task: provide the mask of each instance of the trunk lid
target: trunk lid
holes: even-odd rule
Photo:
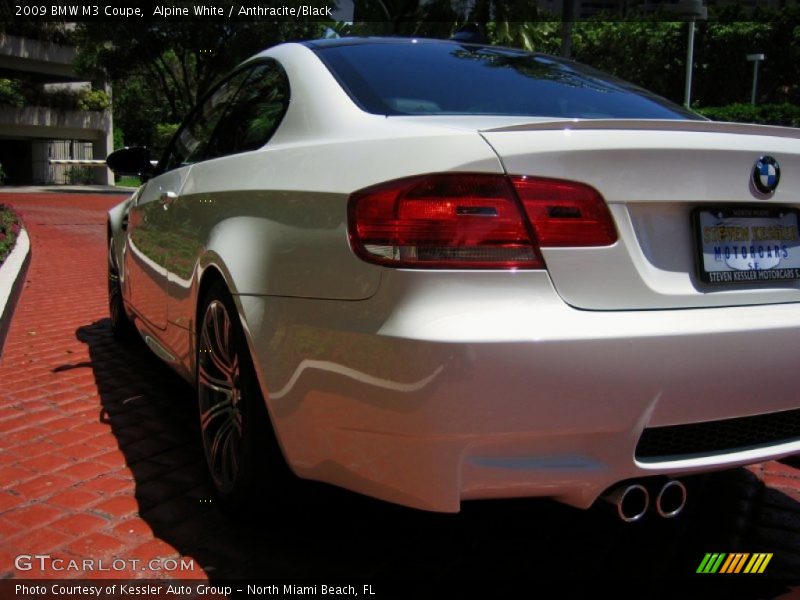
[[[793,302],[800,302],[800,285],[797,280],[730,281],[716,284],[703,281],[699,269],[699,238],[718,215],[744,215],[742,231],[749,232],[752,226],[779,224],[789,227],[781,246],[786,245],[785,252],[800,261],[800,242],[789,226],[797,221],[783,213],[800,207],[800,129],[700,121],[579,120],[535,122],[481,130],[482,135],[498,154],[507,173],[561,179],[585,183],[597,189],[606,200],[619,233],[618,243],[608,247],[541,249],[556,290],[569,305],[584,309],[601,310],[689,308]],[[752,180],[755,162],[767,155],[775,158],[780,167],[780,182],[773,194],[760,193]],[[758,250],[757,239],[741,243],[722,241],[718,247],[724,265],[739,263],[724,256],[725,249],[739,251],[736,246]],[[696,234],[693,211],[714,209],[713,215],[705,214]],[[780,251],[785,267],[793,262]],[[713,270],[733,268],[713,266]]]

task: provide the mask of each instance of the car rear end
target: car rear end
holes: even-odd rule
[[[449,470],[460,499],[544,494],[584,507],[617,482],[660,474],[676,475],[746,464],[800,451],[800,405],[793,372],[800,345],[796,260],[798,256],[796,179],[785,175],[772,195],[751,192],[754,167],[767,148],[789,170],[799,167],[794,131],[700,124],[626,123],[619,129],[595,122],[543,125],[482,132],[505,165],[509,208],[530,231],[528,253],[519,250],[509,266],[509,249],[521,238],[509,223],[480,243],[486,221],[506,218],[494,195],[468,186],[484,182],[476,175],[450,174],[445,179],[428,176],[426,193],[405,190],[391,222],[378,222],[377,213],[388,186],[359,192],[351,199],[351,243],[365,259],[398,268],[385,272],[376,303],[387,303],[395,312],[381,328],[380,335],[437,347],[443,380],[434,397],[420,403],[403,435],[430,438],[433,446],[453,445]],[[452,205],[454,224],[432,225]],[[748,279],[708,281],[710,272]],[[416,465],[437,463],[406,451]],[[769,264],[759,269],[735,256]],[[416,362],[400,353],[395,360]],[[362,203],[373,211],[361,216]],[[414,242],[415,226],[423,240]],[[388,230],[405,241],[389,239]]]
[[[268,401],[286,454],[296,472],[396,502],[433,510],[456,511],[464,499],[543,495],[584,509],[619,483],[730,468],[800,452],[800,400],[793,372],[800,349],[800,223],[800,134],[791,129],[712,123],[679,115],[674,118],[515,118],[506,125],[474,128],[497,155],[503,172],[419,173],[358,189],[348,197],[348,232],[351,251],[380,272],[380,285],[370,299],[341,304],[309,299],[300,313],[291,301],[275,299],[269,309],[295,315],[307,338],[287,334],[285,350],[301,353],[313,337],[316,354],[281,374],[273,369]],[[454,122],[443,115],[393,115],[400,120]],[[403,99],[394,106],[431,108],[420,99]]]

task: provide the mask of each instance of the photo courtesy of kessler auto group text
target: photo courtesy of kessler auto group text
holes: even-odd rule
[[[328,0],[113,2],[2,0],[0,24],[0,600],[113,598],[480,597],[588,597],[604,584],[628,585],[653,598],[800,598],[800,129],[800,4],[795,0],[607,0],[468,0]]]

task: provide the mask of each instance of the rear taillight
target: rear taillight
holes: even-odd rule
[[[561,181],[487,174],[448,173],[407,178],[373,186],[352,194],[349,203],[349,234],[353,249],[364,260],[382,265],[411,268],[459,268],[463,269],[510,268],[540,269],[545,267],[537,246],[555,245],[564,246],[608,245],[615,241],[616,233],[604,202],[597,192],[587,186]],[[521,205],[531,222],[532,228],[526,223]],[[590,235],[593,225],[602,231]],[[568,243],[570,234],[575,236],[575,244]],[[534,241],[539,235],[548,242]]]
[[[530,239],[509,180],[503,175],[474,174],[437,174],[393,181],[368,188],[351,195],[349,207],[349,221],[351,242],[355,252],[367,261],[399,267],[468,268],[542,268],[543,264]]]
[[[582,184],[568,181],[519,176],[513,176],[511,180],[522,203],[529,221],[533,226],[537,241],[541,247],[566,247],[605,246],[613,244],[617,239],[616,229],[606,204],[600,194],[592,187]]]

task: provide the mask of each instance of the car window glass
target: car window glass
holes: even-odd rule
[[[312,46],[354,101],[367,112],[386,115],[509,115],[569,118],[629,118],[698,119],[697,115],[643,89],[581,64],[558,58],[509,49],[420,41],[416,43],[406,42]]]
[[[282,69],[277,63],[270,61],[251,70],[249,76],[219,123],[215,133],[204,153],[203,158],[207,159],[256,149],[266,144],[280,122],[288,105],[289,93],[288,79]]]
[[[181,129],[177,137],[174,141],[165,160],[162,171],[166,171],[201,160],[212,135],[230,103],[234,98],[250,71],[241,71],[220,86],[204,100]]]

